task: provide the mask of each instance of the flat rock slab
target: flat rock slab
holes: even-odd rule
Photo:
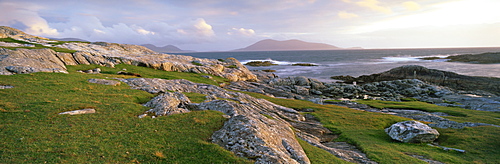
[[[88,79],[88,82],[93,83],[107,85],[117,86],[121,84],[119,83],[121,82],[112,80],[100,79]]]
[[[96,110],[94,109],[88,108],[90,109],[85,109],[70,111],[59,113],[60,114],[65,114],[74,115],[83,114],[87,114],[96,113]]]

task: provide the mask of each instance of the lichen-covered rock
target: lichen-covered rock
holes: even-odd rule
[[[399,122],[390,126],[390,127],[385,129],[385,131],[392,139],[407,143],[426,143],[431,142],[438,138],[440,133],[436,130],[424,124],[417,121],[405,121],[403,122]]]
[[[188,97],[183,94],[179,92],[167,92],[157,96],[145,104],[144,106],[152,108],[146,112],[149,113],[153,113],[157,116],[169,115],[189,112],[188,105],[189,104],[191,103]]]

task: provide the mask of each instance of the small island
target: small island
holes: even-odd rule
[[[270,61],[252,61],[247,63],[244,65],[255,66],[268,66],[279,65],[277,64],[276,64]]]

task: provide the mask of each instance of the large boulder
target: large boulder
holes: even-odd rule
[[[392,125],[388,128],[385,129],[385,131],[392,139],[407,143],[426,143],[431,142],[438,138],[440,133],[436,130],[424,124],[417,121],[405,121],[403,122],[399,122]]]

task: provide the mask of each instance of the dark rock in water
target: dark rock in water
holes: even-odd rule
[[[500,63],[500,52],[487,52],[489,53],[475,54],[466,54],[464,55],[450,56],[445,59],[449,59],[448,62],[464,62],[478,64],[489,64]]]
[[[349,83],[357,82],[358,83],[367,83],[385,81],[389,81],[403,79],[417,79],[437,85],[449,87],[450,88],[459,90],[472,91],[480,90],[492,93],[500,96],[500,78],[488,77],[482,77],[468,76],[457,74],[456,73],[426,68],[422,66],[414,65],[407,65],[405,66],[397,67],[385,72],[369,75],[365,75],[355,78],[351,78],[348,76],[335,76],[336,79],[344,80],[344,82]]]
[[[249,62],[244,65],[255,66],[266,66],[279,65],[269,61],[251,61],[253,62]]]
[[[292,66],[317,66],[319,65],[308,63],[294,63],[296,64],[292,64]]]

